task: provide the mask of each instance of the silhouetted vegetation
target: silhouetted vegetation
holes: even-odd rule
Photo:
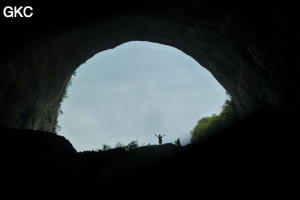
[[[219,115],[213,114],[212,116],[208,117],[204,117],[199,120],[196,125],[191,132],[192,137],[191,140],[192,143],[195,143],[204,136],[209,135],[207,134],[213,133],[222,129],[229,125],[229,123],[233,120],[234,112],[234,103],[230,96],[230,98],[229,99],[225,101],[224,105],[222,106],[222,110],[220,114]]]
[[[58,122],[58,117],[63,114],[63,112],[61,108],[62,103],[64,99],[68,98],[68,89],[72,84],[72,79],[75,75],[76,77],[76,72],[75,70],[71,77],[65,88],[63,92],[63,96],[62,94],[58,109],[57,110],[56,116],[55,121],[56,119],[53,132],[56,133],[61,131],[61,127]]]
[[[139,147],[138,145],[138,141],[136,140],[134,140],[132,141],[126,145],[125,149],[128,151],[131,150],[135,149]]]
[[[139,147],[138,142],[137,140],[134,140],[130,142],[126,145],[123,144],[119,142],[116,144],[114,148],[111,147],[111,145],[103,144],[101,149],[97,150],[99,151],[100,150],[105,151],[113,149],[118,149],[121,148],[127,151],[129,151],[135,149]]]
[[[111,149],[111,146],[106,144],[103,144],[102,147],[102,151],[106,151]]]
[[[125,145],[119,142],[115,145],[115,148],[125,148]]]

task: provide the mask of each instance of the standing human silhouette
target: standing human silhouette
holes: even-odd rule
[[[176,144],[174,145],[181,146],[180,138],[176,138],[178,139],[174,142]]]
[[[159,145],[162,145],[162,138],[167,135],[162,135],[158,134],[160,135],[154,135],[158,138],[159,142]]]

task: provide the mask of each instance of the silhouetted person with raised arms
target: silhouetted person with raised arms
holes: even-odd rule
[[[160,135],[154,135],[158,138],[159,142],[159,145],[162,145],[162,138],[167,135],[162,135],[158,134]]]

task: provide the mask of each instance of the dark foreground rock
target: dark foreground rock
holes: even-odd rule
[[[104,193],[108,191],[124,189],[146,191],[151,187],[161,187],[170,186],[175,190],[187,191],[210,186],[217,188],[226,187],[232,187],[249,190],[254,180],[256,187],[272,186],[273,188],[284,187],[288,182],[288,178],[295,175],[298,149],[296,142],[294,129],[297,125],[296,121],[291,119],[283,119],[278,116],[264,115],[242,121],[204,139],[197,144],[180,147],[170,144],[142,147],[129,151],[120,148],[107,151],[77,153],[69,142],[61,136],[43,132],[3,129],[1,144],[1,182],[8,187],[16,188],[16,183],[23,188],[27,186],[32,189],[42,191],[51,189],[52,193],[61,192],[79,194],[87,191],[91,193],[100,192]],[[289,122],[291,126],[286,126]]]

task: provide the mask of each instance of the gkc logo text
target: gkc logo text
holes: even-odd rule
[[[29,18],[33,16],[33,8],[30,6],[6,6],[5,8],[4,6],[3,13],[4,17],[9,18],[15,18],[22,17],[20,18],[26,17],[24,18]]]

